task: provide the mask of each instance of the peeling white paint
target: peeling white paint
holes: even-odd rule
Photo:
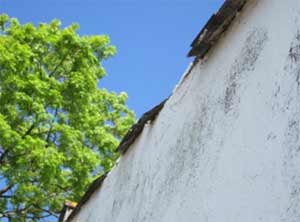
[[[253,0],[243,11],[225,35],[210,52],[205,62],[198,63],[176,89],[153,124],[146,124],[144,131],[105,180],[102,186],[83,207],[73,221],[82,222],[197,222],[201,221],[214,222],[300,222],[300,4],[299,0]]]

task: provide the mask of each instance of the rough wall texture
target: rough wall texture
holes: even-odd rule
[[[198,63],[191,72],[176,89],[154,122],[147,125],[142,133],[104,181],[102,186],[82,208],[73,221],[82,222],[197,222],[201,221],[216,222],[300,222],[300,4],[299,0],[252,0],[232,25],[222,39],[210,52],[206,59]]]

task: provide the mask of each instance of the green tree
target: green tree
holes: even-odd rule
[[[63,203],[66,199],[78,201],[91,181],[96,177],[111,169],[118,156],[116,148],[120,140],[125,134],[134,121],[134,113],[126,107],[127,94],[123,93],[117,94],[98,87],[99,80],[106,74],[101,62],[115,54],[115,48],[109,44],[109,38],[103,35],[99,36],[81,36],[77,33],[78,25],[74,24],[66,28],[62,28],[59,21],[55,20],[48,24],[43,23],[36,26],[29,23],[22,25],[15,19],[2,14],[0,18],[0,168],[0,221],[10,221],[14,222],[29,221],[49,221],[58,215]]]

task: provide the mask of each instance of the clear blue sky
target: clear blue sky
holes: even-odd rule
[[[37,24],[41,22],[48,22],[55,18],[60,19],[65,27],[75,21],[80,24],[80,35],[106,34],[110,36],[112,44],[117,46],[118,54],[104,64],[108,75],[100,82],[100,86],[117,92],[126,91],[129,96],[128,104],[136,113],[138,117],[171,94],[172,90],[189,64],[191,60],[186,57],[191,42],[209,18],[220,6],[224,0],[0,0],[0,13],[4,12],[13,17],[17,17],[22,23],[31,22]]]

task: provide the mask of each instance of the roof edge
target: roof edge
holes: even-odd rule
[[[68,217],[65,222],[71,222],[71,220],[75,217],[82,207],[90,198],[96,190],[101,188],[101,186],[107,175],[108,174],[104,174],[92,182],[92,183],[81,199],[78,203],[77,205]]]
[[[147,122],[152,121],[154,121],[156,117],[164,106],[164,105],[168,99],[165,99],[159,104],[153,108],[149,111],[143,114],[142,116],[137,123],[132,126],[132,127],[125,136],[121,142],[117,150],[122,154],[124,155],[126,152],[130,147],[130,145],[134,143],[134,142],[143,130],[143,129]]]
[[[249,0],[226,0],[218,11],[217,13],[213,14],[204,27],[196,37],[193,41],[191,45],[192,49],[189,52],[187,56],[189,57],[196,56],[202,59],[216,42],[220,39],[222,35],[228,28],[234,20],[237,14],[242,10],[245,5]]]

